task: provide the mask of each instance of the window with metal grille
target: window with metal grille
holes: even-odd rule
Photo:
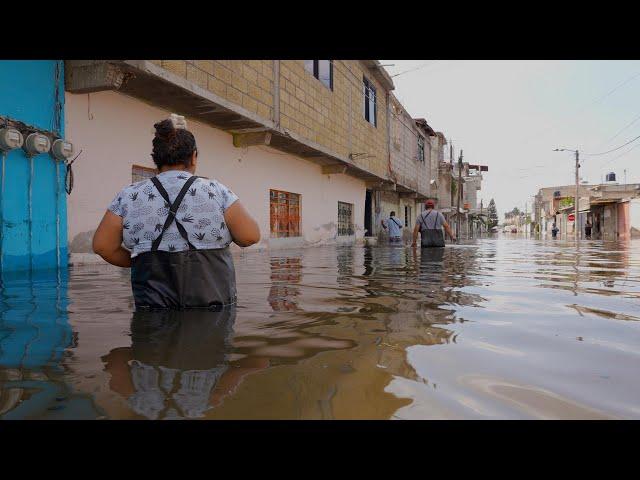
[[[350,236],[354,234],[353,217],[353,204],[338,201],[338,236]]]
[[[333,91],[333,65],[332,60],[305,60],[305,69],[328,88]]]
[[[295,237],[300,236],[300,195],[298,194],[270,189],[270,229],[272,238]]]
[[[410,206],[406,206],[405,204],[405,227],[408,227],[410,224],[411,226],[411,212],[412,208]]]
[[[375,127],[377,124],[377,115],[376,94],[376,90],[373,84],[365,77],[363,77],[363,88],[364,110],[364,118]]]
[[[157,174],[157,170],[153,168],[145,167],[136,165],[132,165],[132,182],[135,183],[153,177]]]
[[[418,135],[418,160],[422,162],[426,161],[425,160],[425,144],[424,137]]]

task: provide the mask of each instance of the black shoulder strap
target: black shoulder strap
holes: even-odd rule
[[[169,212],[166,220],[161,232],[153,242],[151,251],[156,251],[159,247],[163,236],[165,232],[174,220],[178,229],[180,234],[187,243],[190,249],[195,249],[195,248],[188,239],[188,235],[185,229],[177,219],[176,214],[187,192],[193,183],[198,177],[194,175],[187,180],[172,205],[169,196],[167,192],[157,177],[152,177],[151,180],[160,194],[168,205],[170,205]]]
[[[394,221],[394,222],[398,227],[402,228],[402,225],[398,223],[395,219],[395,217],[390,217],[390,219]]]
[[[418,216],[421,225],[424,227],[424,230],[427,230],[428,228],[426,224],[426,221],[423,214],[425,212],[423,212]],[[430,214],[433,210],[430,210],[428,214],[427,213],[427,218],[428,218]]]

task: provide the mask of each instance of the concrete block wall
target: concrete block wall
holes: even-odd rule
[[[354,158],[354,163],[386,179],[388,170],[387,121],[386,90],[363,63],[357,60],[333,60],[333,90],[329,89],[304,68],[304,60],[279,60],[279,70],[280,126],[343,157],[347,157],[352,153],[365,153]],[[274,60],[150,60],[156,65],[190,81],[266,119],[275,121],[274,68]],[[373,126],[365,120],[363,113],[363,75],[375,85],[377,92],[377,125]]]
[[[273,120],[274,110],[274,60],[150,60],[156,65],[190,81],[268,120]]]
[[[390,131],[390,143],[391,171],[399,184],[418,190],[419,183],[424,186],[427,168],[426,163],[418,160],[418,130],[413,119],[406,111],[394,96],[390,95],[391,100]],[[421,190],[420,193],[428,193]]]
[[[354,158],[354,163],[386,179],[388,169],[388,154],[386,126],[386,93],[383,87],[359,60],[333,60],[333,90],[331,90],[304,69],[304,60],[282,60],[280,64],[280,97],[281,101],[280,116],[280,123],[282,127],[318,144],[343,157],[347,157],[352,153],[365,153]],[[375,85],[377,92],[377,125],[374,126],[365,120],[363,112],[363,75]]]

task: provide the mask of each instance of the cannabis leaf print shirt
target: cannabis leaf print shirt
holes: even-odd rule
[[[193,183],[178,209],[176,217],[184,227],[191,243],[197,249],[225,248],[230,244],[232,239],[224,219],[224,213],[238,198],[232,191],[217,181],[198,177]],[[123,218],[123,232],[124,244],[131,252],[132,257],[151,250],[153,242],[161,232],[168,215],[170,206],[165,201],[151,181],[147,179],[128,186],[118,193],[107,209]],[[175,200],[184,184],[192,175],[188,172],[177,170],[171,170],[158,174],[157,178],[167,191],[171,202]],[[178,231],[176,223],[172,223],[164,233],[158,250],[169,251],[182,251],[190,248]]]

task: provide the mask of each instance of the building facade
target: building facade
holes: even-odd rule
[[[534,210],[534,222],[536,231],[544,235],[549,234],[554,223],[559,229],[560,237],[570,238],[574,236],[576,227],[580,238],[584,238],[586,221],[590,222],[592,226],[591,238],[605,240],[625,240],[636,236],[638,227],[634,222],[637,216],[638,200],[640,196],[640,184],[629,184],[621,185],[614,182],[595,185],[580,185],[578,195],[579,199],[577,220],[575,212],[575,185],[548,187],[540,189],[535,197]]]
[[[154,123],[174,112],[186,117],[198,143],[199,155],[198,174],[217,179],[232,189],[258,221],[263,238],[253,249],[337,243],[352,243],[382,235],[381,221],[392,209],[410,230],[427,197],[436,197],[451,206],[451,170],[442,169],[447,142],[443,133],[434,132],[424,119],[413,120],[393,94],[394,84],[385,69],[376,60],[258,60],[254,61],[180,60],[127,60],[119,61],[67,61],[65,78],[66,128],[82,155],[73,165],[76,182],[68,199],[69,211],[69,251],[79,259],[91,253],[91,238],[108,204],[123,186],[155,174],[150,155]]]
[[[186,116],[199,146],[198,174],[216,178],[233,189],[259,222],[263,238],[257,248],[354,241],[374,232],[376,193],[396,186],[389,174],[387,99],[393,85],[388,75],[377,61],[264,61],[86,61],[67,62],[66,95],[68,113],[67,127],[84,156],[74,165],[77,182],[69,198],[70,217],[69,228],[71,253],[90,253],[93,233],[107,205],[120,188],[143,176],[152,175],[154,166],[150,157],[153,123],[175,112]]]

